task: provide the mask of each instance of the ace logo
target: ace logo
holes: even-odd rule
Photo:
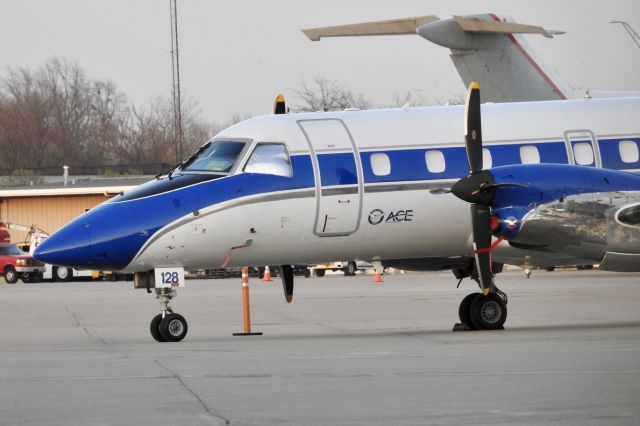
[[[406,210],[402,210],[392,211],[387,215],[380,209],[375,209],[370,212],[368,219],[370,224],[375,225],[382,223],[391,223],[408,222],[412,221],[413,215],[413,209]]]
[[[413,214],[413,210],[399,210],[396,212],[390,212],[385,221],[385,223],[389,223],[406,222],[412,221]]]

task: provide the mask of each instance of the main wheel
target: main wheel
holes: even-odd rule
[[[159,329],[160,323],[162,320],[162,314],[158,314],[151,320],[150,327],[150,332],[152,336],[156,341],[161,342],[167,342],[164,338],[160,333]]]
[[[69,268],[54,266],[52,272],[53,277],[55,281],[62,282],[70,281],[69,280],[72,276],[72,272],[70,268]]]
[[[186,320],[179,314],[172,313],[165,316],[161,321],[159,327],[159,333],[167,342],[177,342],[182,340],[186,336],[188,328]]]
[[[506,305],[501,297],[494,293],[489,293],[487,296],[480,295],[473,300],[470,307],[470,319],[472,324],[479,330],[488,330],[503,329],[503,325],[506,320],[507,314],[507,310]]]
[[[318,277],[324,277],[326,271],[323,269],[317,269],[315,270],[314,271],[314,275]]]
[[[21,276],[22,281],[25,283],[30,283],[35,282],[36,278],[36,273],[23,273]]]
[[[13,284],[17,282],[19,277],[14,267],[9,265],[5,268],[4,272],[4,276],[5,280],[8,284]]]
[[[355,262],[351,261],[352,262],[348,262],[344,272],[346,276],[355,276],[357,271],[357,267]]]
[[[477,329],[471,320],[470,315],[470,310],[472,302],[479,296],[481,296],[481,293],[471,293],[464,297],[461,302],[459,306],[459,318],[461,323],[467,325],[472,331]]]

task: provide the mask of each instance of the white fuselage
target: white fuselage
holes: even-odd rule
[[[167,224],[145,243],[125,269],[131,271],[144,271],[160,266],[181,265],[188,269],[227,266],[308,263],[326,262],[338,259],[376,260],[414,258],[443,258],[469,255],[471,248],[468,204],[445,192],[468,168],[464,155],[464,108],[460,106],[262,116],[236,124],[215,136],[214,140],[245,140],[251,142],[230,175],[218,179],[215,185],[235,187],[238,195],[189,213]],[[634,172],[640,169],[640,162],[622,141],[630,141],[640,147],[640,99],[629,98],[484,105],[482,126],[484,145],[490,151],[492,166],[538,161],[620,168]],[[237,180],[255,146],[261,143],[280,143],[285,145],[293,164],[294,181],[301,175],[309,174],[309,185],[290,189],[256,190],[243,197],[246,190]],[[260,186],[260,180],[257,176],[252,186]]]

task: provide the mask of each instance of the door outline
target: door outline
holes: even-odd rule
[[[563,133],[563,135],[567,151],[569,164],[576,165],[574,151],[573,142],[578,141],[582,141],[589,138],[594,156],[594,167],[598,168],[602,168],[602,161],[599,148],[598,141],[593,132],[588,129],[578,129],[576,130],[568,130]]]
[[[364,184],[363,171],[359,152],[349,129],[341,119],[335,118],[324,118],[320,119],[314,119],[298,120],[297,123],[303,134],[309,147],[310,151],[315,182],[316,196],[316,210],[313,233],[319,237],[347,236],[357,232],[360,228],[363,206]],[[317,231],[320,218],[320,202],[323,195],[317,152],[304,128],[303,124],[307,122],[317,122],[320,121],[331,121],[338,122],[345,131],[349,139],[354,157],[356,167],[358,196],[358,205],[356,223],[354,229],[349,231],[332,233],[318,233]],[[326,189],[327,195],[335,191],[340,191],[340,188]],[[350,189],[345,187],[344,192]]]

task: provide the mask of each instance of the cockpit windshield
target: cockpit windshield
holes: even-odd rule
[[[226,173],[230,172],[238,159],[246,144],[246,142],[217,140],[218,141],[212,141],[204,145],[193,157],[189,159],[181,166],[180,170],[188,172],[209,172]]]

